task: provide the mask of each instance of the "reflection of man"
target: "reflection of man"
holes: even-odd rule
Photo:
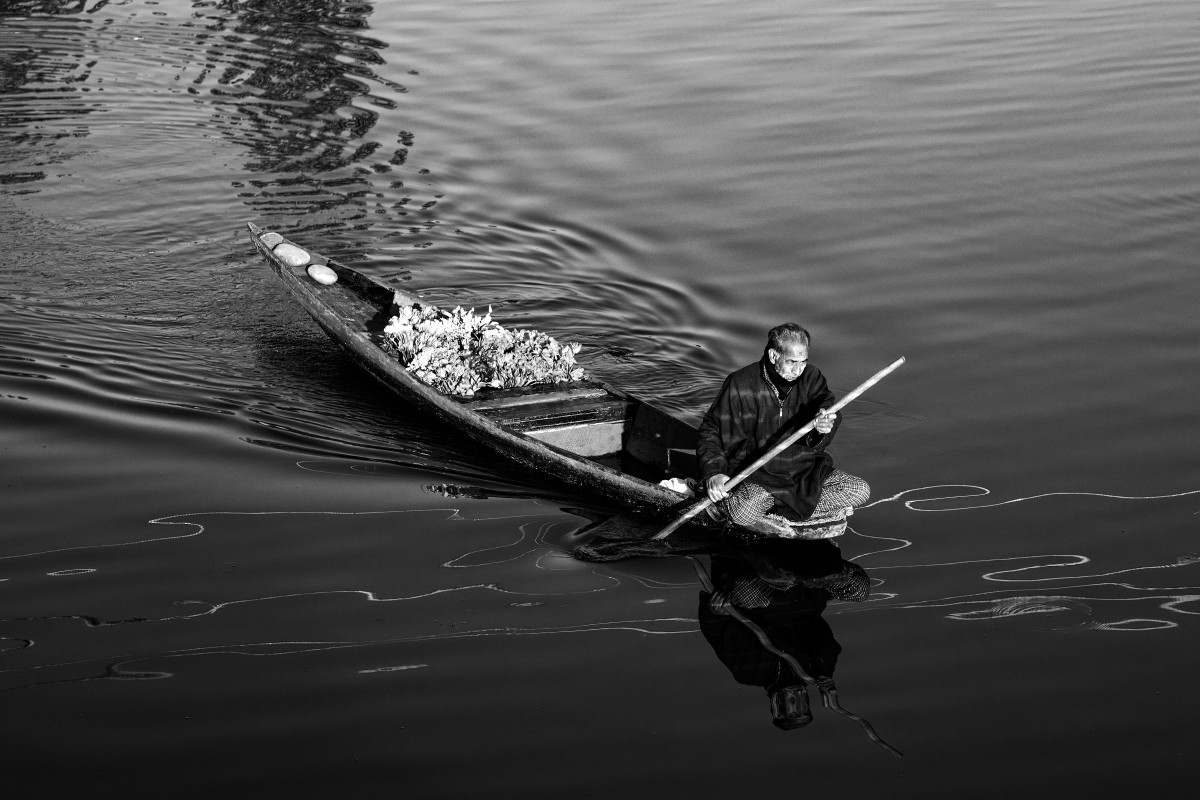
[[[808,363],[810,336],[806,330],[792,322],[770,329],[763,358],[730,374],[700,425],[697,452],[707,499],[719,504],[736,524],[751,525],[765,517],[781,525],[844,515],[867,501],[870,489],[864,481],[834,468],[832,457],[825,451],[841,422],[837,415],[824,413],[836,400],[820,370]],[[766,463],[731,492],[726,489],[727,480],[775,444],[815,418],[816,429]]]
[[[765,634],[774,648],[795,658],[809,678],[825,686],[832,685],[832,677],[841,649],[822,613],[830,599],[861,601],[868,596],[871,582],[860,566],[843,560],[837,547],[828,541],[765,540],[731,554],[712,556],[713,593],[701,592],[698,617],[702,633],[739,683],[762,686],[769,696],[774,724],[784,730],[806,726],[812,719],[805,676],[799,675],[788,661],[766,648],[748,625],[728,614],[733,606]]]

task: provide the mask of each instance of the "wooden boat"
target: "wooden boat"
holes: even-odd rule
[[[508,389],[484,389],[469,397],[446,396],[409,373],[393,353],[385,351],[383,329],[399,304],[425,303],[410,293],[390,286],[250,223],[251,240],[290,292],[323,330],[369,373],[414,406],[462,432],[489,450],[639,516],[662,520],[674,516],[695,501],[693,497],[660,485],[660,481],[697,476],[697,429],[644,401],[601,381],[585,380]],[[827,538],[845,530],[844,518],[839,527],[817,526],[804,538]],[[285,244],[300,250],[302,265],[291,266],[281,256]],[[780,535],[780,529],[761,522],[752,529],[756,535]],[[324,270],[328,284],[313,279]]]

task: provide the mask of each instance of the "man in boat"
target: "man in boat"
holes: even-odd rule
[[[820,370],[809,362],[810,334],[796,323],[785,323],[769,330],[763,358],[730,374],[699,427],[698,456],[704,490],[719,512],[738,525],[748,526],[765,519],[772,527],[799,532],[801,526],[845,517],[870,497],[867,482],[836,469],[827,448],[840,425],[840,416],[826,412],[836,399]],[[725,484],[746,465],[815,417],[815,428],[729,491]]]

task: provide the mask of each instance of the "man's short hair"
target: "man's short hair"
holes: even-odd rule
[[[781,353],[785,344],[796,343],[808,347],[810,343],[810,334],[806,329],[795,323],[785,323],[773,328],[768,332],[767,343],[767,348]]]

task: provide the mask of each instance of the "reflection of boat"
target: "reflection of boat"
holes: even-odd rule
[[[492,451],[568,485],[638,514],[662,518],[678,511],[691,497],[658,484],[662,480],[695,476],[696,428],[606,383],[586,380],[503,389],[483,389],[470,397],[449,396],[430,387],[406,370],[395,355],[382,348],[384,327],[399,305],[423,304],[417,296],[385,284],[337,262],[300,248],[299,267],[287,264],[279,245],[300,246],[250,223],[251,240],[284,283],[285,287],[335,342],[342,346],[359,365],[417,408],[449,424]],[[313,270],[314,265],[336,273],[335,282],[323,283],[311,276],[327,270]],[[765,521],[758,535],[778,534]],[[826,525],[819,535],[837,534]]]

